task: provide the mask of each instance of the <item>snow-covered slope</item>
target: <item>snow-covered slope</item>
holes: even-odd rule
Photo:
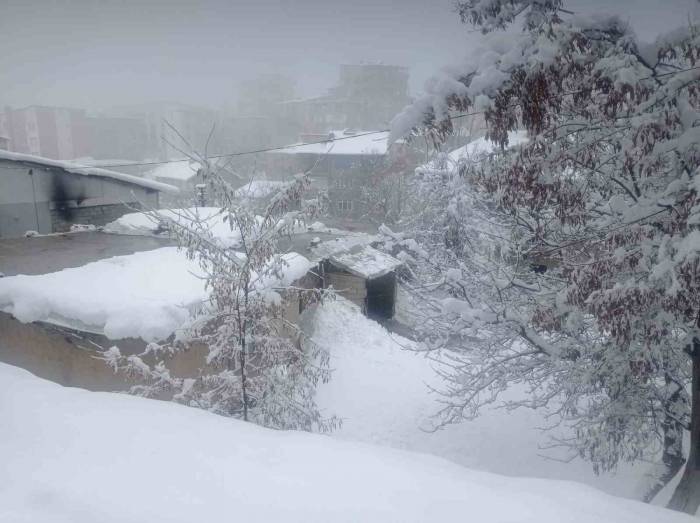
[[[613,494],[638,499],[644,484],[645,466],[625,466],[615,475],[596,476],[588,463],[578,460],[568,463],[542,457],[564,457],[539,448],[548,443],[548,436],[539,429],[548,424],[543,413],[525,409],[510,411],[496,408],[485,409],[479,418],[433,432],[426,431],[432,427],[432,416],[439,407],[437,395],[430,392],[428,385],[441,389],[433,363],[420,354],[411,352],[412,342],[395,334],[391,334],[380,325],[364,317],[356,307],[341,298],[318,309],[313,318],[313,339],[331,353],[330,365],[334,372],[330,383],[320,386],[318,400],[322,407],[344,419],[343,428],[333,436],[350,440],[374,443],[437,455],[468,467],[515,476],[525,476],[571,480],[583,482]],[[513,389],[507,393],[515,396],[522,393]]]
[[[429,522],[472,521],[482,523],[677,523],[694,521],[687,516],[602,494],[585,486],[565,482],[513,479],[469,470],[437,458],[306,434],[269,430],[188,407],[134,397],[64,388],[0,363],[0,417],[2,424],[0,455],[4,480],[0,488],[0,523],[110,523],[242,521],[249,522]]]

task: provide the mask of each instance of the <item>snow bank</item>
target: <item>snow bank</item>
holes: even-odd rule
[[[623,466],[617,475],[596,476],[588,463],[578,460],[568,463],[543,458],[543,453],[556,458],[539,447],[548,442],[548,436],[539,429],[549,424],[542,412],[523,409],[512,411],[497,408],[485,409],[479,418],[433,432],[426,432],[433,426],[431,417],[439,407],[437,396],[429,391],[428,385],[440,388],[441,384],[431,362],[422,355],[405,349],[415,348],[413,342],[389,332],[378,324],[364,317],[357,307],[341,298],[318,308],[310,326],[314,340],[329,351],[331,368],[336,369],[330,382],[319,387],[318,402],[326,411],[344,418],[343,426],[334,436],[349,440],[360,441],[433,454],[468,467],[502,474],[578,481],[604,490],[612,494],[636,498],[645,484],[643,476],[648,469],[643,466]],[[520,398],[524,392],[514,389],[508,392],[508,399]]]
[[[337,440],[317,435],[270,430],[183,406],[117,394],[93,393],[59,386],[0,363],[0,419],[4,420],[0,456],[5,476],[12,479],[0,489],[0,523],[34,522],[51,523],[141,523],[145,521],[187,522],[227,520],[253,522],[383,522],[476,521],[483,523],[659,523],[692,522],[692,518],[635,502],[618,499],[572,483],[537,480],[518,480],[468,470],[437,458]]]
[[[102,260],[79,267],[42,275],[19,275],[0,279],[0,309],[11,314],[21,322],[44,321],[104,335],[113,340],[131,337],[152,341],[165,339],[187,323],[193,311],[208,298],[202,271],[195,262],[187,259],[184,252],[173,246]],[[282,285],[287,285],[303,276],[313,264],[298,253],[286,253],[282,257],[287,264],[280,279],[263,279],[256,287],[263,291]]]

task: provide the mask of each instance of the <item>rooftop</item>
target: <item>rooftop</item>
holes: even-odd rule
[[[177,193],[180,191],[175,187],[170,185],[128,174],[96,167],[86,166],[67,161],[57,160],[26,154],[0,150],[0,160],[15,162],[43,167],[56,168],[68,173],[104,178],[108,178],[122,182],[139,186],[158,191],[172,193]]]
[[[349,249],[332,254],[328,258],[330,263],[355,275],[367,279],[374,279],[385,275],[393,271],[403,264],[401,261],[368,245],[355,245]]]
[[[365,131],[335,130],[329,132],[327,141],[316,143],[299,143],[291,145],[273,152],[280,154],[303,154],[326,155],[385,155],[388,150],[388,139],[389,133],[384,131]]]

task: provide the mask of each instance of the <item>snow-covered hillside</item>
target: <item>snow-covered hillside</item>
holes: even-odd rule
[[[225,521],[268,522],[441,522],[451,521],[559,523],[676,523],[694,521],[684,515],[605,495],[585,486],[564,482],[516,479],[472,471],[437,458],[302,433],[275,431],[174,404],[115,394],[89,392],[62,387],[37,378],[20,369],[0,364],[0,417],[3,429],[0,439],[0,459],[5,480],[0,488],[0,523],[36,522],[47,523],[101,523]]]
[[[320,387],[318,400],[321,406],[344,420],[342,429],[333,435],[344,439],[374,443],[437,455],[468,467],[509,475],[562,479],[583,482],[616,495],[638,498],[644,486],[645,466],[624,467],[615,475],[596,476],[588,463],[578,460],[567,463],[543,457],[563,457],[539,449],[548,442],[548,436],[539,429],[547,424],[543,413],[529,410],[507,411],[495,408],[487,410],[476,420],[450,426],[436,432],[427,431],[432,427],[431,416],[439,408],[437,395],[430,392],[428,385],[441,388],[433,364],[422,355],[406,350],[413,347],[412,342],[388,331],[378,324],[364,317],[354,305],[340,298],[319,308],[313,318],[313,338],[330,352],[333,376],[330,382]],[[513,390],[509,393],[516,396],[519,391]]]

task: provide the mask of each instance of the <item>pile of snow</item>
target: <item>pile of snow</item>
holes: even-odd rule
[[[377,323],[364,317],[356,306],[340,297],[319,307],[307,326],[315,342],[330,352],[330,367],[335,369],[331,381],[319,387],[318,402],[328,412],[343,418],[343,427],[333,435],[344,439],[378,444],[436,455],[467,467],[502,474],[579,481],[613,494],[638,499],[647,483],[643,475],[650,469],[642,465],[621,467],[617,475],[595,475],[588,463],[578,460],[568,463],[544,458],[543,454],[551,457],[562,458],[540,448],[548,442],[548,435],[539,429],[550,424],[542,412],[525,409],[510,411],[494,407],[485,409],[479,418],[433,432],[435,412],[439,409],[438,398],[428,387],[442,388],[442,384],[434,369],[435,364],[421,354],[411,351],[417,347],[412,341],[389,332]],[[517,399],[525,392],[514,389],[507,393],[506,399]]]
[[[66,326],[84,331],[102,334],[113,340],[131,337],[151,341],[163,340],[187,324],[192,314],[208,297],[202,271],[195,262],[187,259],[184,252],[175,247],[165,247],[158,249],[105,259],[82,266],[42,275],[19,275],[0,279],[0,310],[11,314],[21,322],[42,321]],[[280,280],[258,282],[262,292],[281,285],[287,285],[305,275],[313,264],[297,253],[288,253],[282,256],[287,265]]]
[[[237,189],[234,194],[238,198],[264,198],[283,188],[288,183],[281,181],[259,180],[251,180],[251,181]]]
[[[163,233],[158,220],[172,220],[182,225],[191,227],[199,223],[224,245],[229,246],[234,245],[240,241],[240,234],[237,230],[233,230],[228,222],[224,220],[224,214],[219,207],[194,207],[181,209],[163,209],[155,211],[128,213],[103,227],[106,232],[121,234],[144,235],[155,235]]]
[[[383,155],[387,153],[389,132],[380,131],[330,131],[327,141],[320,143],[311,143],[307,144],[301,143],[291,145],[273,152],[284,154],[303,154],[326,155]]]
[[[694,521],[688,516],[613,497],[573,483],[508,478],[469,470],[434,457],[339,441],[318,435],[270,430],[175,404],[117,394],[95,393],[60,386],[0,363],[0,419],[4,420],[0,458],[7,481],[0,490],[0,522],[103,523],[184,522],[229,520],[253,522],[402,522],[459,521],[539,523],[677,523]]]

